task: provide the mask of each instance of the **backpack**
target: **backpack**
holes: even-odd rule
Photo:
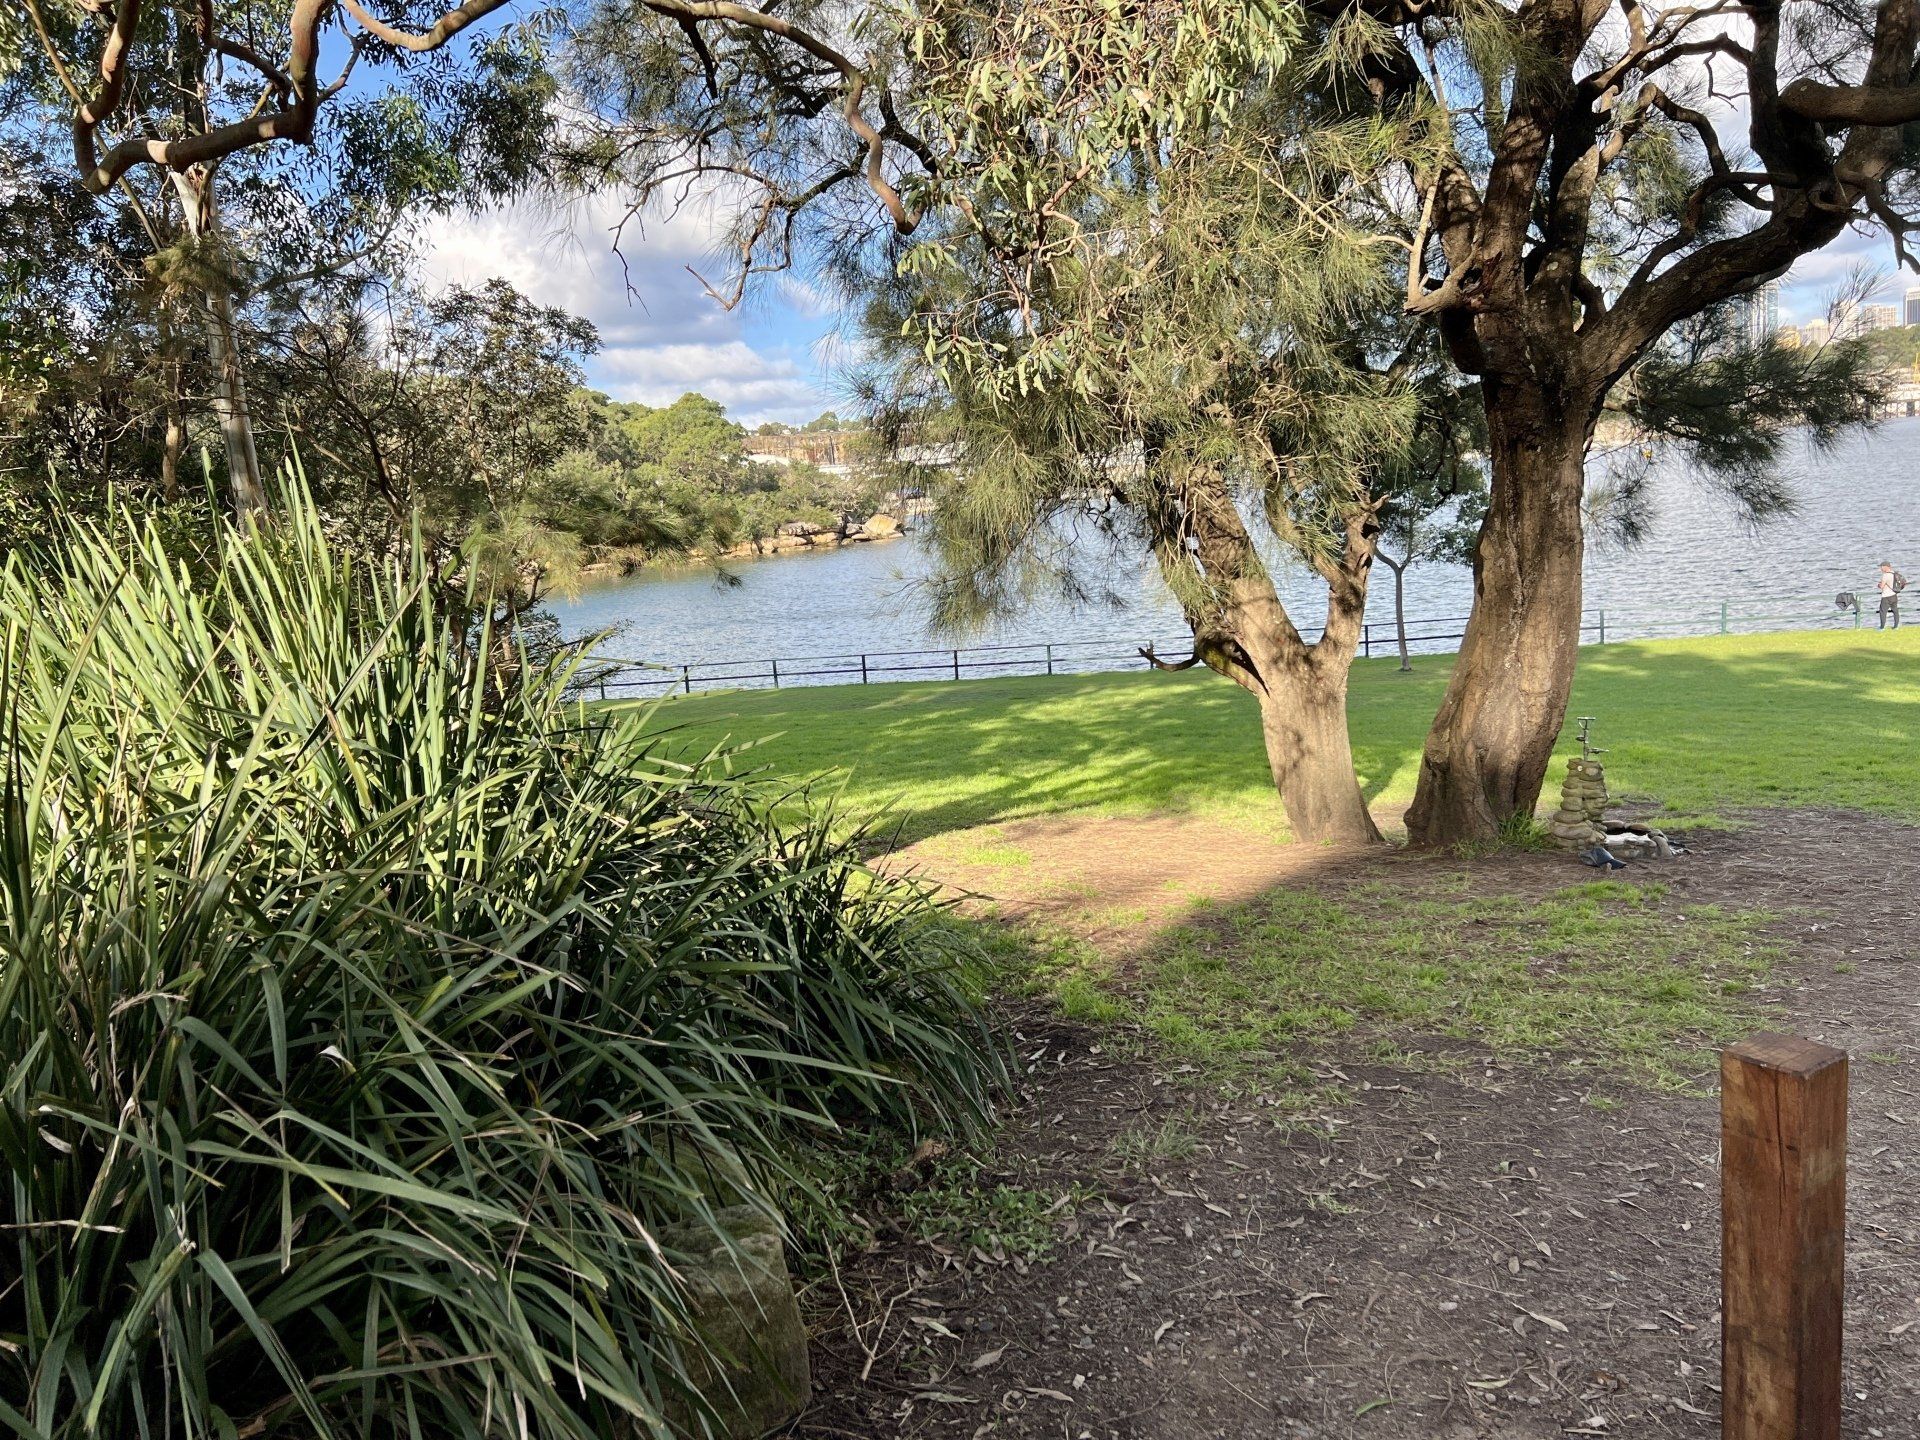
[[[1903,592],[1907,585],[1906,577],[1901,573],[1896,571],[1893,577],[1893,588],[1896,593]]]

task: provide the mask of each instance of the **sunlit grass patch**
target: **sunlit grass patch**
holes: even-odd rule
[[[795,777],[831,774],[855,811],[889,806],[910,840],[997,821],[1056,814],[1191,813],[1232,823],[1252,835],[1285,838],[1286,828],[1268,775],[1252,700],[1218,677],[1197,670],[1177,675],[1133,673],[817,688],[679,698],[659,706],[653,723],[677,729],[688,745],[760,741],[740,762]],[[1616,644],[1583,648],[1569,715],[1594,714],[1615,794],[1654,804],[1688,829],[1727,824],[1742,808],[1825,804],[1920,820],[1920,747],[1911,743],[1920,713],[1920,626],[1896,632],[1817,631]],[[1399,674],[1393,660],[1361,661],[1352,674],[1349,726],[1362,789],[1377,809],[1390,813],[1412,797],[1422,738],[1440,701],[1450,658],[1418,657],[1414,674]],[[1551,806],[1573,741],[1563,740],[1542,800]]]
[[[1141,1023],[1170,1050],[1208,1064],[1296,1069],[1303,1054],[1328,1037],[1348,1035],[1403,1051],[1409,1040],[1440,1038],[1508,1058],[1539,1055],[1610,1068],[1623,1078],[1664,1088],[1679,1088],[1708,1068],[1710,1047],[1740,1034],[1752,1018],[1743,996],[1778,951],[1762,933],[1767,915],[1668,905],[1663,886],[1594,882],[1536,898],[1476,892],[1465,871],[1440,881],[1415,885],[1375,882],[1328,894],[1283,889],[1213,918],[1176,927],[1123,983],[1133,989]]]

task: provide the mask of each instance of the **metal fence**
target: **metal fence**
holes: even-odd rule
[[[774,689],[799,686],[1098,673],[1147,667],[1140,650],[1149,647],[1163,659],[1182,659],[1190,650],[1192,637],[1163,635],[1075,641],[1066,640],[710,661],[657,661],[605,652],[593,653],[583,673],[587,693],[608,699],[729,689]],[[1833,597],[1781,596],[1732,598],[1713,608],[1663,611],[1653,607],[1593,608],[1583,614],[1582,643],[1603,644],[1635,639],[1873,626],[1875,597],[1864,593],[1857,608],[1842,611]],[[1464,634],[1465,615],[1408,618],[1406,639],[1410,654],[1449,653]],[[1362,659],[1398,654],[1397,624],[1392,620],[1366,621],[1360,646]],[[1304,628],[1305,638],[1317,638],[1318,630]]]

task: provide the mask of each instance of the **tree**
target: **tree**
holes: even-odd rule
[[[581,538],[571,527],[554,523],[546,488],[557,464],[592,438],[591,416],[578,401],[582,359],[599,345],[594,327],[564,310],[536,305],[498,278],[476,287],[454,286],[432,294],[385,290],[351,308],[305,312],[279,334],[273,373],[284,389],[278,398],[300,442],[326,461],[332,477],[325,496],[332,509],[354,512],[368,548],[391,549],[417,531],[439,553],[466,545],[483,575],[481,590],[508,617],[528,609],[554,583],[568,583],[581,565]],[[339,504],[344,482],[359,481],[378,502],[377,512]]]
[[[1376,135],[1313,130],[1289,137],[1290,156],[1277,155],[1279,126],[1262,108],[1187,144],[1154,147],[1165,158],[1054,201],[1063,219],[1093,235],[1029,302],[986,320],[975,309],[1007,255],[985,234],[908,265],[867,319],[868,345],[890,348],[895,370],[877,392],[897,396],[888,430],[959,443],[963,458],[936,486],[931,533],[941,560],[940,616],[962,622],[1027,599],[1038,588],[1086,600],[1086,540],[1097,537],[1127,560],[1150,555],[1192,632],[1192,654],[1177,661],[1142,652],[1163,670],[1207,666],[1253,698],[1273,781],[1297,839],[1365,844],[1381,838],[1353,768],[1346,709],[1349,670],[1360,640],[1389,467],[1414,417],[1399,357],[1368,332],[1393,288],[1384,255],[1325,206],[1299,202],[1319,174],[1363,169],[1377,158]],[[1317,625],[1290,614],[1272,578],[1275,549],[1304,564],[1326,587]],[[960,325],[969,332],[946,365],[926,359],[925,334]],[[1007,383],[1008,371],[1023,367],[1057,376],[1048,386]],[[1045,133],[991,113],[981,121],[1001,133]]]
[[[1344,200],[1406,249],[1405,312],[1436,327],[1457,370],[1480,385],[1491,475],[1486,517],[1475,549],[1476,608],[1425,751],[1410,831],[1434,844],[1488,838],[1531,812],[1564,712],[1579,634],[1585,456],[1606,400],[1681,322],[1749,292],[1860,218],[1885,223],[1904,253],[1903,187],[1912,179],[1900,128],[1920,115],[1914,71],[1920,0],[1841,11],[1799,0],[1738,7],[1754,34],[1735,35],[1724,3],[1648,11],[1636,1],[1513,0],[1493,7],[1451,0],[1316,0],[1302,11],[1146,5],[1119,13],[1098,4],[986,6],[901,0],[859,27],[860,62],[804,31],[826,12],[808,5],[781,12],[809,64],[732,29],[735,7],[709,9],[692,53],[675,57],[657,36],[619,36],[601,22],[586,73],[626,76],[626,88],[587,85],[590,96],[645,95],[647,114],[607,150],[643,195],[702,172],[747,177],[759,199],[743,213],[733,301],[754,276],[789,266],[810,223],[828,255],[858,252],[849,182],[862,182],[882,204],[903,264],[946,243],[939,227],[1011,232],[981,313],[1027,305],[1074,242],[1062,192],[994,189],[1025,162],[1026,135],[973,122],[1003,97],[1049,115],[1083,178],[1131,163],[1143,122],[1201,127],[1288,65],[1309,79],[1296,93],[1330,115],[1369,119],[1406,136],[1396,181],[1344,188]],[[976,70],[971,92],[927,89],[928,47],[1004,59],[1009,38],[1077,72],[1130,71],[1140,100],[1086,127],[1021,71]],[[1761,407],[1815,421],[1847,396],[1762,396]],[[1731,88],[1745,105],[1751,163],[1725,142],[1741,111],[1717,99]],[[1824,384],[1846,379],[1845,360],[1804,376]],[[1021,360],[1021,383],[1055,383]],[[1738,407],[1719,422],[1729,432],[1748,425]],[[1868,408],[1856,391],[1845,418],[1862,421]],[[1725,447],[1682,440],[1709,461]],[[923,341],[949,350],[956,334],[932,332]],[[1777,450],[1777,430],[1754,430]]]
[[[1357,111],[1426,117],[1439,148],[1432,161],[1410,161],[1403,219],[1413,254],[1405,308],[1435,322],[1458,369],[1481,383],[1491,477],[1487,516],[1475,549],[1476,606],[1426,747],[1408,829],[1416,840],[1438,843],[1486,838],[1532,810],[1565,712],[1580,629],[1585,458],[1606,399],[1676,325],[1759,287],[1863,217],[1879,219],[1901,244],[1908,226],[1897,207],[1910,170],[1901,126],[1920,116],[1920,90],[1912,86],[1920,19],[1914,0],[1838,9],[1787,0],[1738,6],[1518,0],[1496,7],[1388,0],[1321,0],[1312,7],[1324,43],[1361,56],[1346,96]],[[1747,158],[1734,143],[1744,103]]]
[[[1310,91],[1250,83],[1251,68],[1281,52],[1290,34],[1280,18],[1229,3],[1147,7],[932,5],[887,14],[896,67],[868,64],[881,131],[919,161],[885,206],[896,239],[827,245],[848,293],[873,298],[864,336],[882,362],[869,380],[890,439],[953,440],[965,447],[964,481],[945,484],[931,529],[943,559],[940,614],[963,623],[1039,584],[1073,591],[1080,577],[1057,558],[1066,524],[1154,558],[1195,636],[1192,655],[1167,667],[1207,665],[1253,696],[1277,789],[1302,839],[1378,840],[1352,764],[1345,712],[1347,673],[1361,630],[1379,496],[1370,486],[1402,416],[1396,339],[1373,319],[1393,292],[1386,250],[1346,225],[1325,187],[1375,165],[1393,142],[1392,126],[1318,124]],[[765,192],[740,236],[745,271],[790,260],[794,220],[834,222],[829,198],[840,178],[892,186],[858,132],[796,122],[807,111],[852,118],[855,88],[830,112],[806,84],[840,85],[838,75],[769,72],[756,41],[716,26],[697,61],[606,28],[593,29],[586,94],[648,96],[649,104],[606,147],[642,194],[685,175],[690,165],[757,177]],[[1320,635],[1303,634],[1278,598],[1265,548],[1278,544],[1306,562],[1329,588]]]
[[[73,176],[102,205],[123,204],[151,245],[153,277],[168,311],[155,357],[163,369],[177,369],[179,318],[199,330],[235,510],[258,514],[267,504],[246,372],[242,306],[266,290],[338,272],[385,245],[409,207],[501,193],[524,180],[547,125],[551,86],[536,53],[516,37],[477,46],[466,73],[424,65],[384,90],[354,78],[362,61],[390,64],[402,53],[434,50],[497,4],[454,13],[420,37],[384,25],[351,0],[340,11],[328,0],[170,0],[111,0],[68,8],[24,0],[36,45],[9,84],[40,97],[37,115],[14,118],[14,130],[67,131]],[[321,76],[322,53],[336,34],[346,40],[331,78]],[[340,121],[323,143],[315,124],[323,105]]]
[[[1384,487],[1387,497],[1379,512],[1375,557],[1393,575],[1396,640],[1401,672],[1411,673],[1405,602],[1405,575],[1415,563],[1470,564],[1474,541],[1484,520],[1487,484],[1484,466],[1479,460],[1478,397],[1443,374],[1430,373],[1421,389],[1412,442],[1393,458]]]

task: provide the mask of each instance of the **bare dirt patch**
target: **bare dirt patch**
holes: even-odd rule
[[[816,1294],[816,1405],[792,1434],[843,1437],[1386,1437],[1711,1436],[1718,1433],[1717,1111],[1714,1100],[1594,1084],[1591,1071],[1472,1053],[1442,1068],[1390,1069],[1344,1053],[1338,1038],[1311,1047],[1316,1077],[1344,1092],[1341,1101],[1306,1117],[1190,1085],[1161,1062],[1115,1055],[1113,1039],[1030,1013],[1015,1025],[1034,1070],[1031,1096],[990,1163],[1006,1181],[1063,1197],[1058,1249],[1036,1261],[889,1234]],[[1755,816],[1747,829],[1702,837],[1695,854],[1657,871],[1676,916],[1701,903],[1773,910],[1790,955],[1757,998],[1775,1023],[1853,1052],[1846,1434],[1920,1437],[1920,1145],[1920,974],[1909,961],[1920,915],[1920,831],[1860,815],[1800,812]],[[1193,820],[999,826],[969,875],[959,850],[927,860],[1019,915],[1078,917],[1101,942],[1136,950],[1195,893],[1249,897],[1274,884],[1354,885],[1435,863],[1405,854],[1362,858],[1248,845]],[[1509,855],[1478,862],[1476,884],[1534,894],[1593,877],[1562,856]]]
[[[1045,923],[1063,928],[1119,959],[1132,955],[1201,899],[1224,906],[1247,901],[1278,886],[1310,884],[1354,871],[1372,852],[1277,843],[1221,822],[1189,816],[1074,816],[1013,821],[945,835],[901,849],[888,860],[889,868],[920,872],[1008,921]]]

